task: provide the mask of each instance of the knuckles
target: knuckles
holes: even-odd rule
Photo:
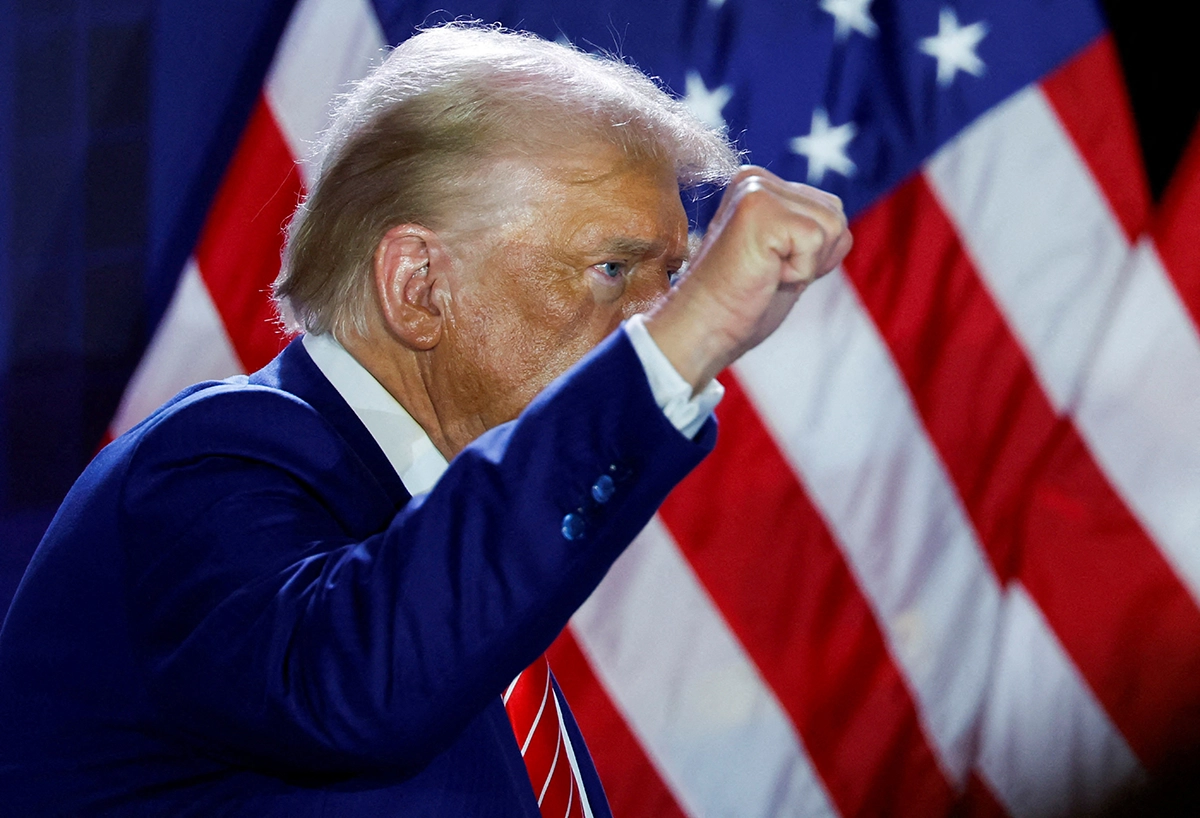
[[[848,222],[841,198],[804,184],[786,182],[777,178],[769,179],[757,173],[748,173],[735,180],[729,204],[732,211],[726,215],[726,222],[740,222],[746,225],[765,225],[778,221],[791,225],[797,242],[807,250],[818,253],[827,243],[831,248],[843,242],[848,234]]]
[[[849,227],[841,197],[802,183],[788,182],[760,168],[746,168],[735,177],[727,192],[729,203],[735,209],[750,208],[756,210],[763,208],[770,210],[781,205],[792,211],[803,213],[813,219],[821,222],[827,233],[834,235],[844,232]]]
[[[741,181],[735,191],[734,206],[734,213],[744,219],[748,218],[756,220],[772,218],[775,213],[780,210],[781,203],[776,195],[766,188],[761,178],[754,176]]]
[[[717,245],[746,259],[767,259],[769,253],[784,263],[782,268],[772,267],[777,273],[782,270],[783,282],[810,282],[834,269],[843,259],[853,244],[842,200],[837,196],[802,183],[788,182],[760,167],[746,166],[741,169],[730,182],[705,244],[715,250]],[[767,268],[758,269],[758,262],[752,262],[743,270],[765,272]]]

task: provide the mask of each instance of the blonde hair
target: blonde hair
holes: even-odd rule
[[[273,289],[281,314],[290,327],[310,332],[365,333],[372,291],[371,264],[375,247],[390,227],[411,222],[437,230],[452,214],[456,198],[478,179],[490,159],[515,152],[532,155],[597,137],[617,146],[632,158],[647,158],[671,164],[681,188],[728,181],[739,161],[725,134],[708,126],[636,68],[610,57],[599,57],[527,34],[473,24],[455,23],[421,32],[394,49],[382,65],[344,97],[320,143],[321,171],[289,225],[282,270]]]

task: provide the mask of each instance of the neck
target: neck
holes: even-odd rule
[[[379,338],[379,333],[366,337],[357,336],[339,340],[347,351],[384,387],[422,428],[442,455],[449,461],[463,448],[486,430],[486,425],[480,416],[459,411],[453,401],[445,399],[446,390],[438,388],[440,368],[436,350],[413,350],[391,337]]]

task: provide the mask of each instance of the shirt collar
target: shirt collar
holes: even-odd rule
[[[410,494],[414,495],[429,491],[447,468],[447,462],[422,428],[401,405],[329,332],[318,335],[304,334],[302,343],[313,362],[348,404],[379,446]]]

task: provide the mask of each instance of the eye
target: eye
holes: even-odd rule
[[[624,263],[615,261],[609,261],[595,265],[595,268],[607,277],[615,280],[621,277],[626,271],[627,267]]]
[[[686,271],[689,263],[685,260],[678,269],[672,270],[668,270],[667,274],[669,286],[675,286]]]

